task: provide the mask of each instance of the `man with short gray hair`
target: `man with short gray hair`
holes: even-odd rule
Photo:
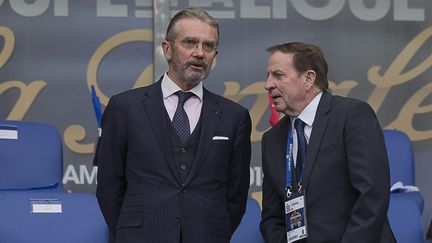
[[[199,8],[188,8],[175,15],[168,27],[166,38],[162,45],[164,55],[168,62],[168,70],[159,81],[147,87],[135,89],[111,97],[103,116],[102,127],[103,131],[97,152],[99,162],[97,196],[99,204],[109,228],[111,242],[126,243],[140,242],[157,243],[229,243],[232,235],[239,224],[245,211],[249,185],[249,170],[251,154],[251,120],[248,110],[233,101],[213,93],[204,88],[202,81],[209,75],[214,59],[218,53],[219,35],[219,28],[215,19]]]

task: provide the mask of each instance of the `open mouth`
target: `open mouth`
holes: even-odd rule
[[[278,102],[279,102],[282,97],[279,95],[271,95],[273,100],[273,103]]]
[[[198,62],[191,62],[193,63],[189,63],[189,66],[193,68],[194,69],[199,69],[204,70],[206,68],[206,64]]]

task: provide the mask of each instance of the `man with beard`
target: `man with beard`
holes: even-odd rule
[[[188,8],[175,15],[168,26],[165,41],[161,44],[169,67],[165,75],[157,82],[149,86],[128,91],[111,97],[103,115],[102,126],[103,133],[96,153],[99,161],[97,195],[101,210],[109,227],[111,242],[133,242],[194,243],[198,242],[215,243],[228,242],[239,224],[245,211],[249,185],[249,170],[251,151],[250,137],[251,123],[249,111],[236,103],[213,93],[204,88],[202,82],[209,74],[213,61],[218,52],[219,36],[219,27],[215,19],[199,8]]]

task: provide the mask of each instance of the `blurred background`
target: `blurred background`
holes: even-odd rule
[[[94,86],[103,110],[111,95],[154,82],[165,72],[166,66],[160,47],[169,19],[178,11],[189,6],[199,6],[218,19],[221,29],[221,41],[216,62],[210,75],[203,83],[207,88],[240,103],[249,109],[253,120],[252,140],[253,144],[250,185],[250,195],[260,201],[262,176],[260,150],[261,135],[269,128],[270,109],[264,85],[268,55],[266,48],[278,43],[299,41],[316,44],[322,48],[330,67],[329,76],[333,93],[367,101],[374,109],[383,128],[400,130],[408,135],[414,148],[415,182],[426,201],[421,219],[426,227],[431,211],[432,197],[432,77],[432,1],[426,0],[242,0],[95,0],[91,1],[47,0],[0,0],[0,120],[19,120],[43,122],[54,125],[61,134],[64,147],[63,183],[69,191],[95,193],[97,169],[93,164],[94,150],[98,135],[98,125],[92,103],[91,85]]]

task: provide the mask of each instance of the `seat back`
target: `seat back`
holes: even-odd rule
[[[0,121],[0,190],[22,190],[48,188],[57,188],[62,187],[62,145],[61,139],[55,127],[45,124],[31,122],[17,121]]]
[[[259,229],[259,226],[261,218],[261,210],[259,205],[257,201],[252,198],[248,198],[247,204],[246,211],[239,226],[235,232],[231,240],[231,243],[264,243],[262,236]]]
[[[394,130],[383,130],[384,134],[385,141],[390,167],[390,181],[392,185],[398,181],[400,181],[405,185],[415,185],[414,174],[414,159],[412,146],[409,137],[404,133],[400,131]]]
[[[108,243],[108,229],[98,205],[95,195],[80,193],[69,193],[59,190],[22,190],[18,191],[0,191],[0,242],[51,242],[74,243]],[[34,212],[32,201],[40,201],[38,200],[46,201],[51,200],[55,200],[57,204],[62,206],[60,211],[57,207],[55,212],[49,212],[49,207],[38,208],[38,212]]]
[[[398,197],[398,194],[390,194],[390,202],[388,212],[388,216],[391,227],[395,237],[398,243],[424,243],[424,234],[422,221],[420,212],[417,205],[414,201],[407,197]]]

